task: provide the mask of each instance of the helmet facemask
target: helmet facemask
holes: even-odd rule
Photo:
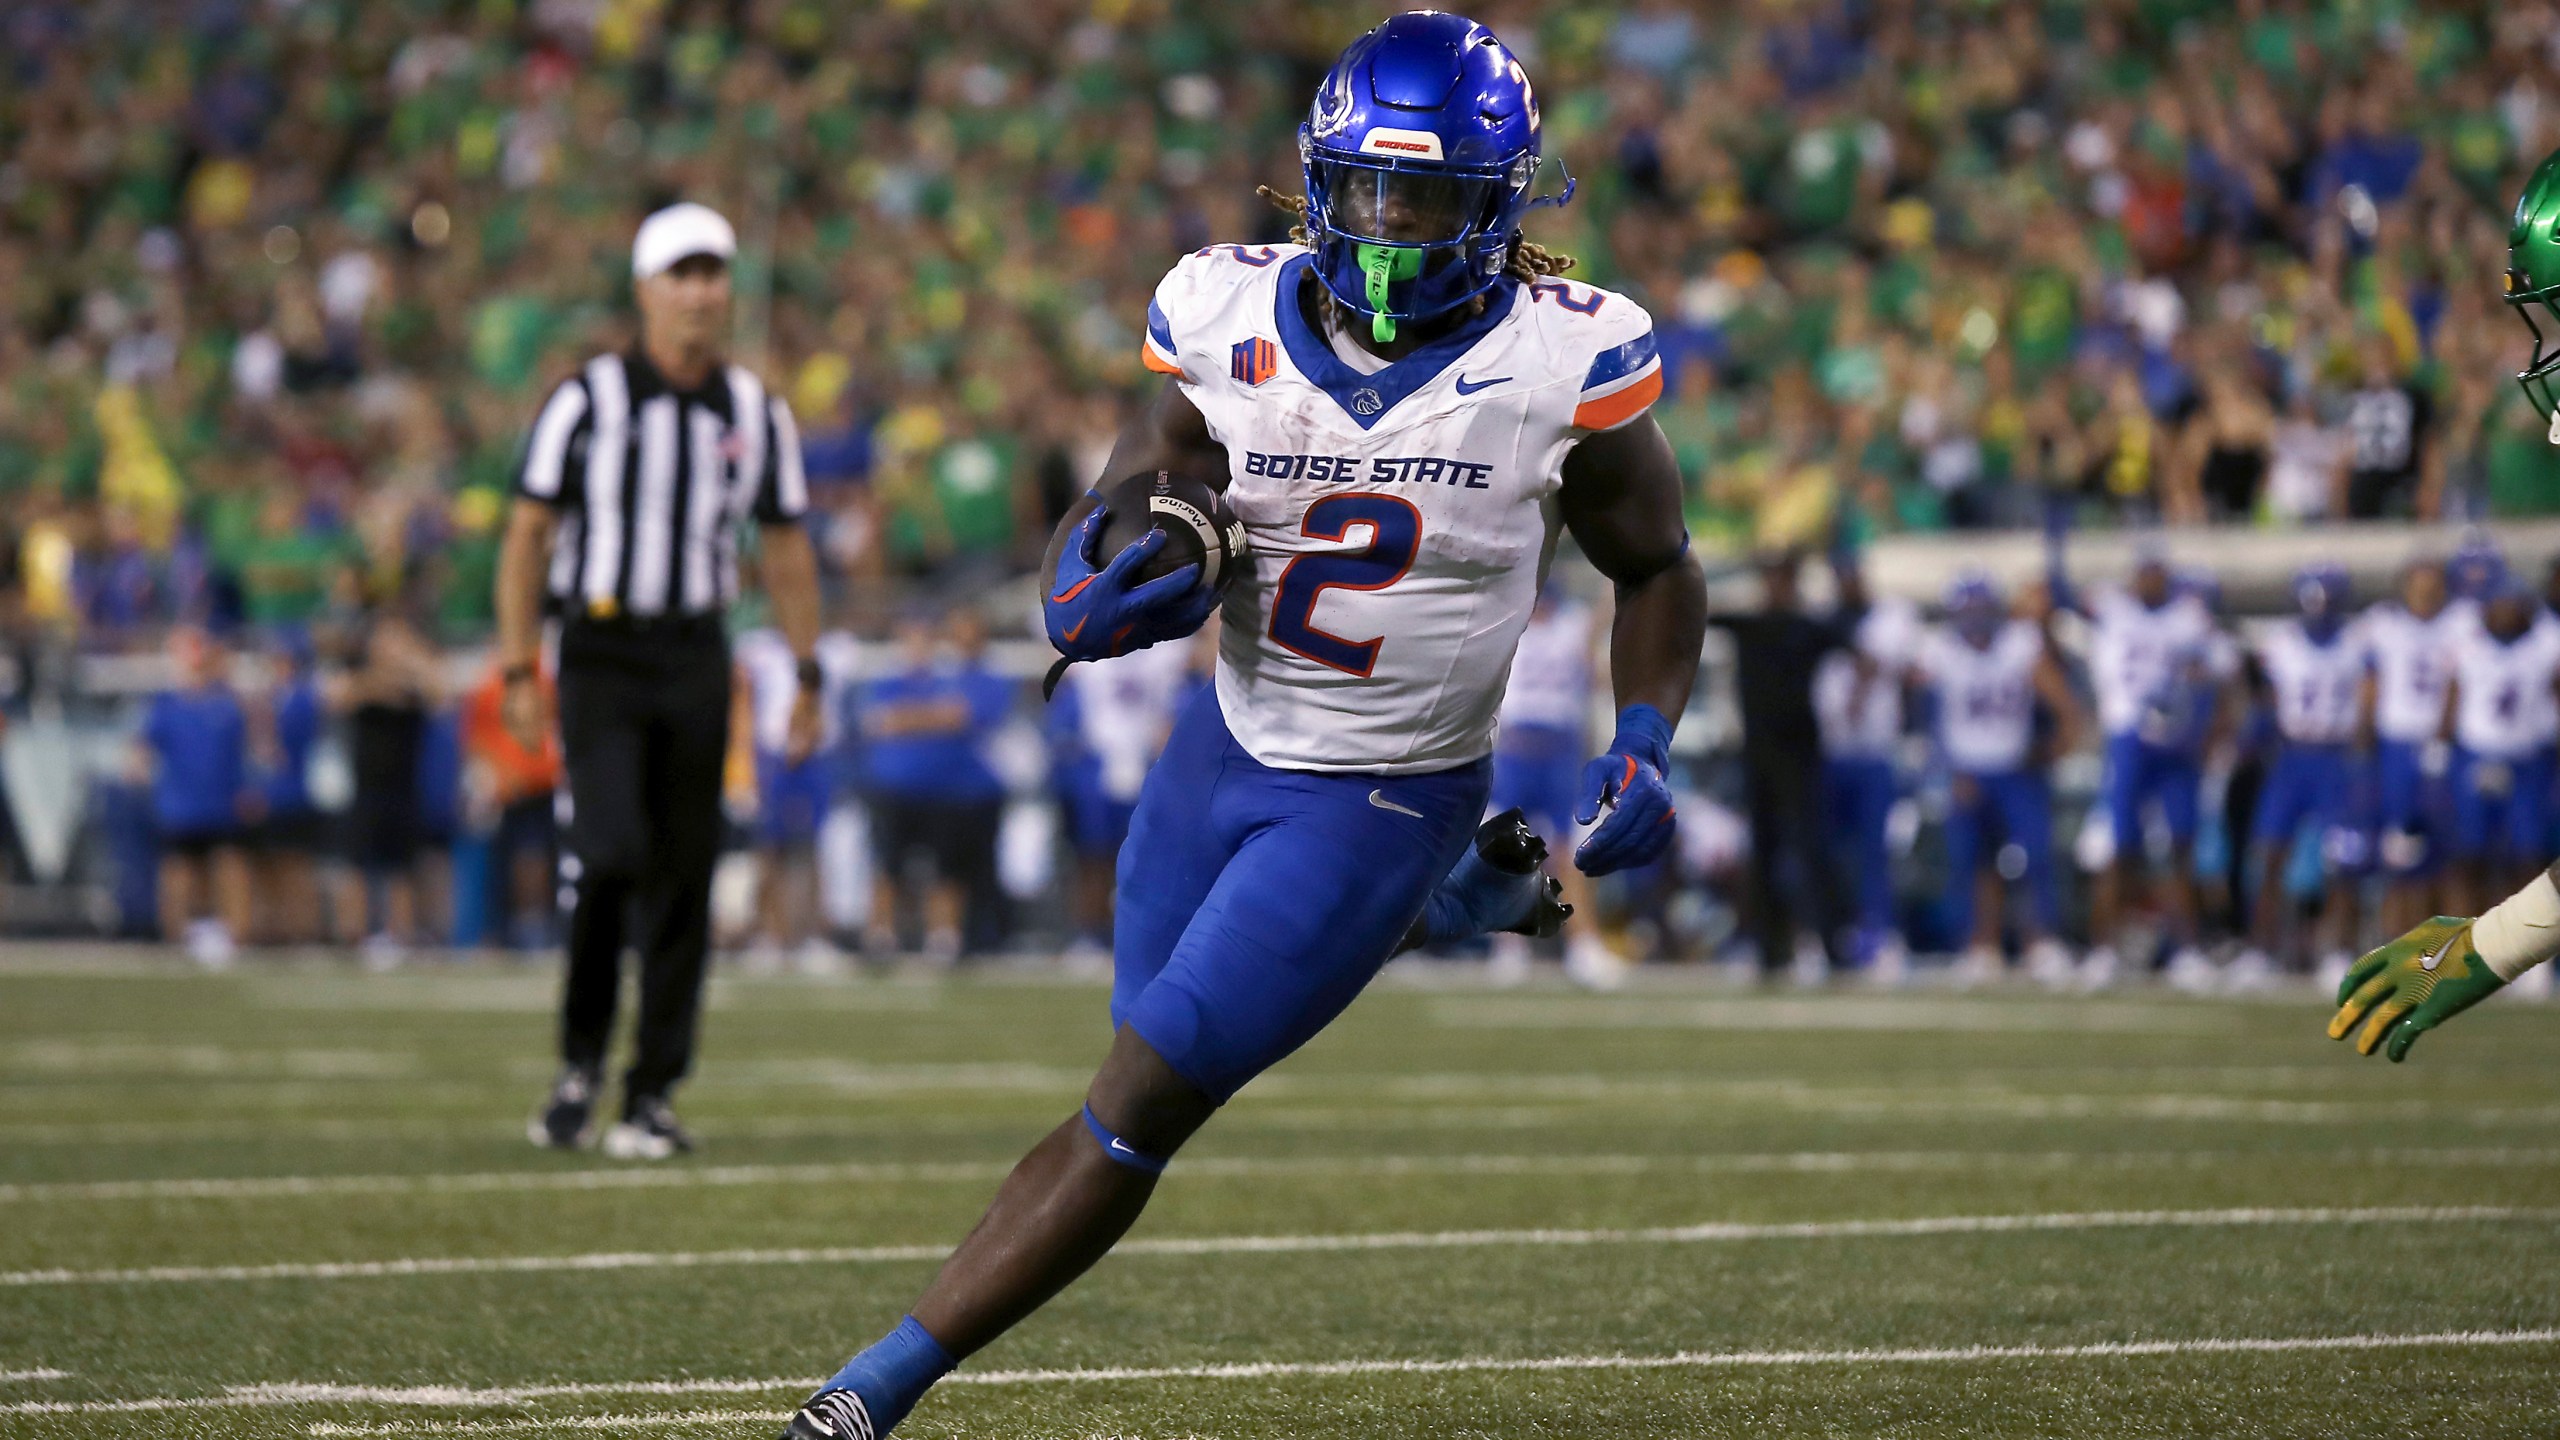
[[[1302,133],[1301,148],[1308,204],[1306,215],[1320,279],[1339,302],[1372,320],[1372,338],[1381,344],[1394,340],[1400,321],[1425,319],[1462,305],[1492,286],[1504,270],[1521,202],[1537,169],[1536,157],[1527,155],[1500,170],[1433,167],[1318,150]]]
[[[2506,302],[2523,321],[2534,341],[2527,368],[2517,373],[2517,381],[2540,415],[2551,421],[2553,443],[2560,443],[2560,302],[2560,284],[2534,288],[2531,277],[2518,267],[2508,269]]]

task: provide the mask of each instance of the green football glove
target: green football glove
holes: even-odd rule
[[[2357,1053],[2367,1056],[2382,1048],[2392,1062],[2402,1061],[2418,1036],[2494,993],[2506,983],[2475,953],[2470,919],[2438,916],[2362,957],[2342,980],[2337,997],[2339,1008],[2327,1028],[2331,1039],[2344,1039],[2354,1030]]]

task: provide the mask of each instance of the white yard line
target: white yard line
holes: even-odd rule
[[[1221,1129],[1368,1130],[1530,1129],[1590,1123],[1599,1104],[1632,1107],[1645,1114],[1672,1107],[1689,1123],[1721,1116],[1815,1115],[1867,1120],[1962,1119],[1981,1116],[2027,1120],[2203,1121],[2300,1126],[2367,1125],[2389,1119],[2471,1129],[2560,1123],[2560,1104],[2476,1105],[2425,1097],[2303,1099],[2191,1092],[2056,1093],[1979,1086],[1831,1087],[1786,1080],[1699,1081],[1564,1075],[1485,1082],[1480,1097],[1516,1103],[1466,1104],[1475,1076],[1419,1074],[1301,1081],[1281,1076],[1243,1093],[1224,1118]],[[476,1081],[413,1081],[409,1093],[452,1099],[454,1115],[363,1118],[291,1113],[159,1121],[58,1119],[0,1122],[0,1144],[141,1145],[247,1138],[347,1142],[477,1139],[496,1133],[483,1102],[496,1088]],[[891,1109],[881,1119],[857,1121],[834,1115],[696,1116],[698,1127],[713,1138],[876,1137],[915,1114]],[[943,1071],[932,1083],[882,1067],[861,1083],[884,1100],[967,1094],[994,1104],[1037,1099],[1031,1076]],[[263,1088],[275,1099],[343,1103],[347,1090],[305,1081],[198,1079],[189,1083],[221,1087],[226,1101]],[[1309,1103],[1336,1094],[1360,1095],[1372,1104]],[[772,1088],[740,1084],[740,1093]]]
[[[1884,1238],[2083,1230],[2396,1223],[2560,1222],[2560,1209],[2493,1206],[2443,1207],[2397,1206],[2062,1212],[1779,1223],[1714,1222],[1676,1227],[1486,1230],[1141,1239],[1119,1244],[1114,1255],[1191,1257],[1236,1254],[1330,1253],[1492,1247],[1726,1243],[1763,1240]],[[230,1281],[367,1279],[466,1274],[686,1269],[736,1266],[895,1263],[941,1260],[950,1247],[940,1242],[923,1245],[595,1253],[541,1256],[453,1257],[227,1266],[176,1266],[97,1270],[54,1269],[0,1272],[0,1287],[213,1283]]]
[[[1016,1386],[1081,1383],[1415,1375],[1975,1363],[2009,1360],[2079,1360],[2560,1343],[2560,1328],[2537,1329],[1946,1347],[1682,1352],[1669,1354],[1239,1363],[1218,1365],[954,1372],[945,1385]],[[794,1398],[821,1383],[816,1377],[544,1384],[486,1388],[447,1386],[403,1387],[289,1384],[242,1387],[210,1396],[20,1403],[0,1406],[0,1414],[124,1413],[327,1405],[456,1408],[520,1406],[551,1399],[783,1394]],[[475,1423],[540,1428],[583,1421],[581,1428],[608,1428],[622,1416]],[[377,1427],[333,1426],[314,1434],[421,1433],[425,1425],[397,1424]],[[632,1419],[634,1423],[687,1423],[676,1413]],[[727,1418],[730,1412],[692,1412],[697,1419]]]
[[[1208,1157],[1182,1160],[1172,1175],[1221,1179],[1315,1176],[1543,1175],[1592,1176],[1673,1173],[1706,1175],[2073,1169],[2202,1169],[2244,1164],[2411,1165],[2494,1167],[2560,1166],[2560,1147],[2444,1147],[2290,1151],[2195,1149],[2128,1151],[1825,1151],[1682,1155],[1469,1153],[1437,1156]],[[847,1163],[316,1176],[283,1176],[0,1184],[0,1204],[134,1200],[241,1199],[737,1187],[792,1184],[975,1182],[1002,1179],[1012,1162]]]
[[[677,1429],[717,1425],[741,1425],[758,1422],[779,1423],[789,1419],[792,1411],[713,1410],[662,1413],[614,1414],[537,1419],[392,1422],[372,1425],[319,1422],[308,1425],[305,1433],[317,1440],[334,1440],[338,1437],[361,1437],[415,1435],[468,1435],[543,1432],[619,1431],[629,1429]]]
[[[49,1368],[35,1368],[23,1370],[0,1370],[0,1383],[40,1382],[73,1378],[71,1372]]]

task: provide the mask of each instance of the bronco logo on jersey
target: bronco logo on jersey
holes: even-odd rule
[[[1277,366],[1277,348],[1273,341],[1258,337],[1237,342],[1231,349],[1231,377],[1249,386],[1259,386],[1275,374]]]

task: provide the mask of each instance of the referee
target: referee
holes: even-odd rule
[[[692,1147],[668,1100],[690,1063],[709,948],[711,883],[719,845],[732,673],[722,614],[738,588],[737,532],[749,517],[758,525],[762,575],[776,622],[798,661],[799,692],[789,735],[794,758],[807,755],[819,727],[818,597],[813,550],[801,525],[807,489],[791,414],[748,369],[725,363],[735,232],[719,214],[693,203],[652,213],[638,230],[631,262],[642,333],[635,349],[595,357],[549,395],[527,444],[506,532],[495,594],[506,723],[524,744],[537,747],[547,720],[538,668],[542,616],[559,618],[557,704],[570,805],[564,873],[574,887],[561,1018],[561,1075],[528,1128],[535,1144],[574,1149],[592,1134],[627,937],[641,956],[636,1054],[625,1076],[619,1122],[604,1134],[604,1152],[619,1159],[660,1159]]]

